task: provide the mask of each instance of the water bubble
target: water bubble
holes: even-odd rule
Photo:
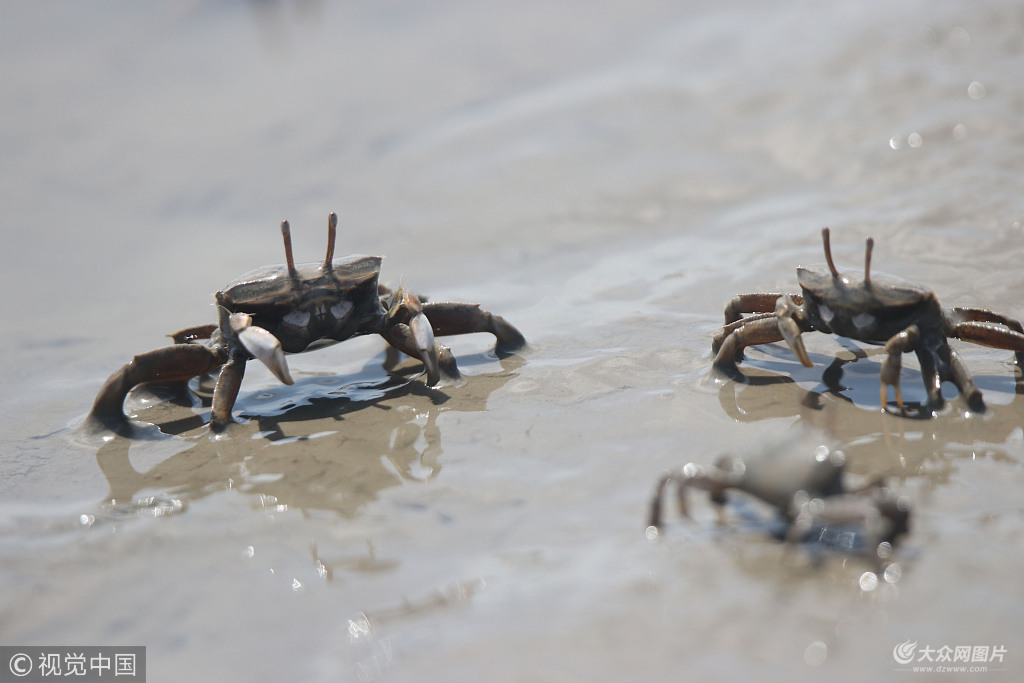
[[[893,584],[899,581],[902,576],[902,570],[899,564],[894,563],[890,563],[885,569],[883,573],[883,577],[886,583]]]
[[[818,666],[824,663],[827,657],[828,648],[826,643],[819,641],[814,641],[807,646],[804,653],[804,662],[810,666]]]
[[[977,81],[972,81],[969,85],[967,91],[970,98],[974,100],[979,100],[985,97],[986,93],[986,89],[984,85]]]
[[[965,48],[969,46],[971,41],[970,36],[968,31],[962,27],[958,26],[951,30],[946,43],[952,48],[959,49]]]
[[[879,582],[878,577],[874,572],[866,571],[859,578],[858,583],[862,591],[867,592],[874,591],[877,587]]]
[[[900,138],[896,136],[894,136],[889,139],[889,144],[890,148],[894,150],[898,150],[902,148],[902,142]]]
[[[921,135],[917,132],[913,132],[908,136],[907,141],[908,146],[912,148],[916,148],[920,147],[923,143],[923,139]]]
[[[959,141],[963,141],[967,136],[967,128],[962,122],[953,127],[953,132],[952,132],[954,140]]]
[[[95,522],[95,516],[91,514],[82,514],[79,519],[81,526],[91,527]]]
[[[823,462],[829,458],[830,452],[829,448],[824,445],[820,445],[815,448],[814,455],[815,460],[819,462]]]
[[[348,634],[350,642],[354,642],[362,638],[368,638],[372,637],[372,627],[366,615],[361,613],[356,619],[350,619],[348,622]]]

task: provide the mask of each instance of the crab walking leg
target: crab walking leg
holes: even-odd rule
[[[496,349],[502,352],[513,352],[520,349],[526,345],[526,341],[520,331],[501,317],[483,309],[477,304],[445,302],[429,302],[422,304],[423,312],[429,320],[435,335],[440,336],[466,334],[478,332],[487,332],[493,334],[497,340]]]
[[[674,485],[679,513],[684,518],[690,518],[686,495],[686,489],[690,486],[696,486],[711,492],[712,501],[717,504],[725,502],[724,491],[719,491],[719,487],[700,475],[691,476],[682,471],[677,471],[664,474],[659,480],[655,489],[655,494],[651,500],[648,527],[661,528],[663,516],[663,502],[667,486]]]
[[[674,475],[670,473],[665,473],[657,482],[654,495],[651,500],[647,527],[653,527],[660,530],[662,526],[662,503],[667,485],[674,480]]]
[[[723,343],[726,337],[733,333],[737,329],[745,325],[756,321],[771,318],[775,319],[776,315],[773,308],[772,312],[756,313],[739,319],[731,323],[724,325],[714,337],[712,343],[712,354],[717,354]],[[742,351],[736,359],[738,360],[742,358]]]
[[[957,385],[958,389],[972,410],[979,413],[985,410],[982,394],[970,374],[965,363],[955,350],[950,349],[949,367],[952,381]]]
[[[1008,326],[1012,320],[988,320],[990,321],[978,322],[971,321],[958,323],[952,330],[952,335],[962,340],[990,347],[1015,351],[1016,360],[1018,365],[1024,365],[1024,335],[1019,331],[1011,329],[1006,329],[995,323],[1001,323]],[[993,318],[1001,317],[993,314]]]
[[[888,354],[883,362],[880,374],[880,391],[881,407],[884,412],[886,408],[887,400],[887,386],[893,386],[898,409],[902,414],[903,408],[903,402],[900,384],[900,375],[902,354],[916,349],[920,333],[917,325],[912,325],[895,335],[886,343],[885,348]],[[922,366],[922,372],[928,385],[927,371]],[[932,390],[929,388],[929,396]]]
[[[174,341],[175,344],[181,344],[190,342],[201,339],[209,339],[219,326],[212,324],[207,325],[202,325],[184,329],[169,335]]]
[[[740,320],[745,313],[774,313],[778,299],[788,295],[781,293],[754,293],[737,295],[726,306],[724,316],[726,325]],[[800,306],[803,302],[802,296],[794,294],[789,295]]]
[[[739,325],[728,335],[724,339],[713,361],[714,368],[729,375],[734,375],[739,372],[736,363],[737,354],[741,353],[745,347],[783,341],[784,338],[775,315],[771,315],[754,321]]]
[[[987,309],[970,308],[960,307],[954,307],[945,311],[947,319],[955,324],[959,324],[965,322],[984,322],[997,323],[1005,326],[1011,330],[1024,334],[1024,326],[1018,321]]]
[[[690,518],[687,500],[687,488],[692,487],[707,491],[719,517],[720,522],[724,521],[724,507],[727,502],[726,492],[730,489],[746,490],[745,486],[734,480],[724,479],[718,476],[710,475],[699,470],[693,474],[688,474],[685,466],[682,471],[677,471],[664,474],[658,481],[650,504],[649,521],[648,526],[658,528],[662,527],[663,505],[667,486],[675,485],[676,500],[680,515],[685,518]]]
[[[196,344],[177,344],[135,356],[132,360],[110,376],[100,391],[89,414],[89,419],[95,419],[107,423],[123,424],[126,420],[123,410],[123,403],[128,393],[137,385],[149,382],[164,382],[187,381],[193,377],[212,371],[224,363],[224,358],[218,351]]]
[[[239,392],[244,375],[246,363],[248,359],[245,351],[241,349],[235,349],[221,369],[214,392],[211,410],[210,429],[215,432],[220,432],[230,423],[234,422],[231,413]]]

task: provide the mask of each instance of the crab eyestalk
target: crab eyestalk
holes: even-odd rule
[[[323,272],[330,272],[332,268],[338,218],[336,213],[331,212],[329,216],[329,225],[327,250],[324,262],[322,268]]]
[[[866,241],[865,269],[864,282],[865,286],[870,286],[870,272],[872,255],[874,246],[874,238],[868,237]]]
[[[289,274],[294,279],[298,279],[299,275],[295,267],[293,256],[292,246],[290,234],[290,226],[288,221],[284,220],[281,224],[281,231],[284,244],[286,258],[286,262]]]
[[[789,295],[784,295],[778,299],[776,309],[779,331],[796,358],[806,367],[813,367],[802,340],[800,326],[796,319],[800,309]]]
[[[828,267],[834,279],[835,278],[839,278],[840,274],[835,267],[830,248],[830,231],[828,227],[822,228],[822,234],[824,250],[825,255]]]

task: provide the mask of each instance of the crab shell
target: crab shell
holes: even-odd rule
[[[797,271],[798,281],[804,296],[804,310],[812,327],[820,331],[876,344],[883,344],[910,325],[915,324],[926,328],[941,325],[941,308],[933,291],[928,288],[895,276],[872,273],[870,280],[850,280],[846,275],[836,279],[826,270],[798,267]]]
[[[322,262],[298,264],[293,275],[286,265],[269,266],[250,271],[231,283],[216,295],[217,303],[231,313],[245,313],[252,317],[252,324],[265,329],[280,341],[284,353],[298,353],[336,343],[361,334],[377,332],[382,326],[385,313],[378,292],[378,279],[382,257],[357,255],[333,260],[327,269]]]
[[[803,491],[813,497],[833,496],[843,493],[843,476],[845,457],[841,451],[832,451],[822,446],[813,453],[806,453],[799,450],[781,449],[752,458],[723,455],[716,460],[715,468],[705,476],[724,488],[735,488],[765,501],[783,511],[787,510],[796,491]]]

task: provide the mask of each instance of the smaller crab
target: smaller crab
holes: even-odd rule
[[[692,463],[659,479],[650,506],[649,527],[659,531],[663,524],[662,510],[666,487],[673,482],[676,486],[677,500],[682,516],[690,517],[685,493],[690,487],[706,490],[721,513],[726,501],[726,491],[735,489],[761,500],[775,509],[782,526],[777,536],[791,542],[834,540],[832,544],[845,551],[860,549],[875,552],[880,544],[888,542],[890,549],[909,529],[909,506],[905,499],[895,496],[879,479],[859,488],[847,489],[843,480],[845,455],[821,444],[811,453],[789,449],[779,449],[755,458],[745,459],[721,455],[710,472]],[[837,528],[844,541],[835,542]]]
[[[867,239],[864,279],[848,278],[837,271],[830,252],[829,231],[826,227],[822,232],[828,271],[797,267],[797,277],[803,294],[764,293],[737,295],[725,309],[725,327],[713,338],[714,369],[733,377],[741,376],[736,365],[745,347],[785,340],[798,360],[807,367],[813,366],[800,336],[804,332],[817,331],[884,346],[887,353],[880,372],[882,409],[887,409],[887,386],[893,386],[898,410],[903,413],[903,400],[899,380],[902,353],[914,351],[918,358],[930,408],[937,410],[944,402],[940,389],[943,381],[953,381],[973,411],[982,412],[985,408],[981,393],[959,355],[946,341],[951,337],[991,347],[1014,351],[1017,368],[1024,367],[1024,330],[1020,322],[984,308],[942,308],[932,290],[901,279],[871,274],[872,238]]]
[[[98,394],[87,420],[89,424],[121,431],[128,425],[122,408],[127,394],[137,385],[150,382],[181,383],[220,369],[213,396],[210,427],[217,432],[233,421],[231,411],[238,394],[247,362],[256,357],[285,385],[293,382],[284,354],[302,353],[366,334],[379,334],[395,349],[424,362],[428,385],[438,384],[442,378],[459,379],[459,370],[449,349],[435,342],[435,336],[488,332],[496,336],[498,352],[510,353],[526,345],[522,334],[508,322],[474,304],[429,301],[399,287],[395,292],[378,282],[381,256],[355,256],[333,259],[338,217],[333,212],[329,218],[327,253],[323,261],[296,265],[293,260],[289,223],[280,224],[287,263],[257,269],[242,276],[215,294],[219,323],[188,328],[171,335],[175,344],[139,355],[110,376]]]

